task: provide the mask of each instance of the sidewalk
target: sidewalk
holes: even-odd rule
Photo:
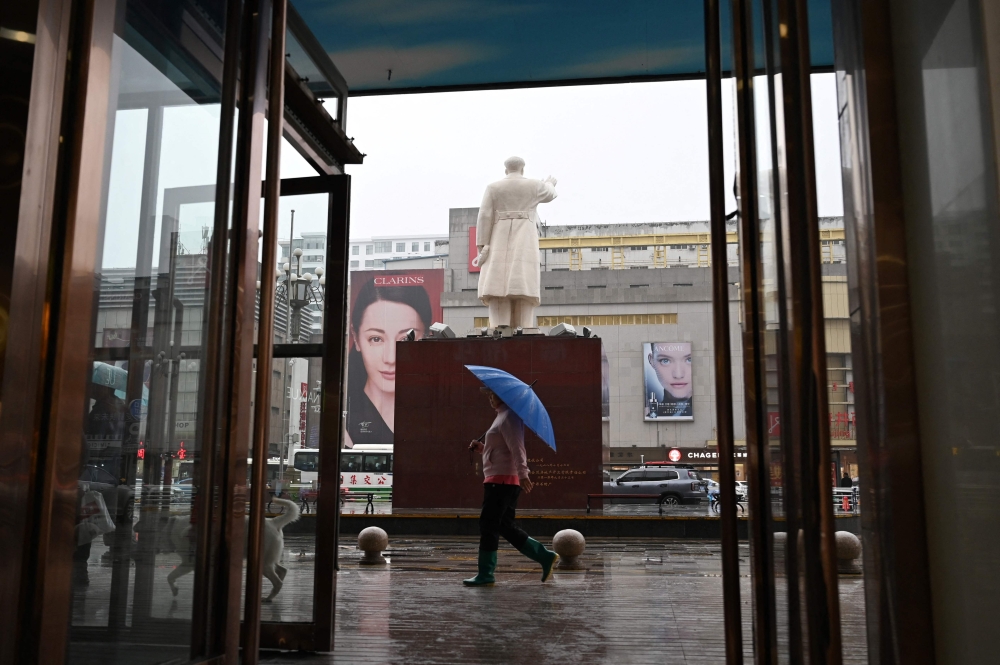
[[[502,542],[495,588],[462,588],[461,579],[475,574],[476,538],[390,538],[389,565],[380,568],[362,567],[352,541],[342,542],[336,621],[336,646],[334,654],[308,656],[272,653],[261,659],[271,665],[291,663],[340,663],[356,665],[391,663],[654,663],[714,665],[724,662],[720,548],[717,542],[682,540],[592,539],[581,560],[586,570],[557,572],[549,583],[540,584],[538,567]],[[867,663],[864,629],[863,586],[861,577],[840,577],[845,663]],[[741,543],[741,596],[745,661],[751,663],[749,549]],[[306,592],[306,585],[287,585],[275,605],[295,606],[296,591]],[[286,547],[292,552],[306,545],[286,539]],[[779,577],[778,598],[784,598],[784,583]]]

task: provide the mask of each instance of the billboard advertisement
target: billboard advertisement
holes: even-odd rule
[[[353,271],[351,275],[347,391],[347,430],[344,444],[348,447],[361,443],[376,444],[393,444],[395,397],[395,345],[412,329],[417,340],[425,336],[432,323],[442,321],[441,295],[444,287],[444,271],[440,269],[419,270]]]
[[[691,349],[691,342],[647,342],[642,344],[644,375],[644,420],[652,422],[665,421],[694,421],[692,400],[693,390],[693,379]]]

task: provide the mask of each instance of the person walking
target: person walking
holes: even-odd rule
[[[853,481],[847,470],[845,469],[842,477],[839,484],[841,488],[853,488]]]
[[[542,566],[542,583],[548,579],[558,555],[527,535],[515,522],[516,505],[522,488],[529,494],[534,487],[529,477],[524,440],[524,426],[522,420],[489,388],[480,388],[488,397],[491,407],[496,410],[497,416],[484,438],[484,442],[472,441],[468,449],[483,454],[484,496],[480,520],[480,542],[478,556],[478,575],[462,582],[467,586],[489,586],[494,584],[499,536],[503,537],[520,552]]]

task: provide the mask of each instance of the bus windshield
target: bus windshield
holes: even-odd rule
[[[299,471],[312,472],[319,471],[319,451],[295,451],[293,467]]]

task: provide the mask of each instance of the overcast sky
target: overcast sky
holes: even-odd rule
[[[547,224],[600,224],[703,220],[709,216],[705,81],[669,82],[351,98],[349,105],[347,131],[367,157],[363,165],[352,166],[352,238],[415,234],[448,234],[448,208],[479,206],[486,184],[503,177],[503,161],[512,154],[525,158],[527,177],[557,176],[559,198],[538,208]],[[144,110],[117,112],[107,224],[102,263],[106,268],[135,266],[146,119]],[[219,118],[217,106],[191,105],[166,109],[156,220],[161,220],[164,189],[214,183]],[[842,215],[839,146],[834,75],[813,75],[813,100],[820,216]],[[279,236],[288,239],[291,211],[295,209],[295,234],[326,231],[326,196],[282,197]],[[201,228],[212,224],[213,204],[209,202],[182,207],[179,238],[190,253],[202,250]],[[727,210],[734,209],[730,184],[734,174],[732,91],[727,83],[723,99]],[[286,143],[282,155],[282,177],[312,176],[316,172]],[[159,228],[153,262],[158,263]],[[769,151],[761,150],[758,158],[769,160]]]
[[[363,165],[347,167],[352,176],[352,238],[409,234],[447,234],[448,208],[479,206],[486,184],[503,177],[503,159],[514,154],[526,159],[526,177],[557,176],[559,198],[538,208],[543,221],[553,225],[707,220],[709,213],[706,99],[704,81],[669,82],[351,98],[348,107],[348,133],[366,156]],[[842,208],[835,82],[832,73],[812,76],[819,210],[821,216],[841,216]],[[734,172],[732,96],[731,85],[724,86],[724,108],[726,181],[731,184]],[[727,185],[727,211],[736,206]]]

